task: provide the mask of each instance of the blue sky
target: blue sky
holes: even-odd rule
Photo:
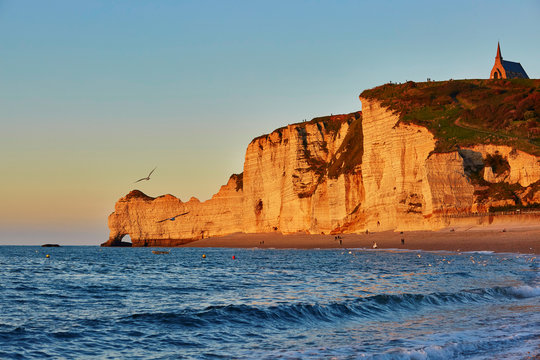
[[[0,244],[20,244],[48,242],[97,244],[107,239],[107,218],[117,199],[136,187],[131,183],[158,165],[152,181],[137,184],[136,188],[154,197],[168,192],[186,201],[193,195],[205,201],[234,173],[242,172],[245,148],[252,138],[287,124],[323,115],[358,111],[361,107],[358,97],[361,91],[387,82],[418,81],[489,77],[499,40],[504,59],[521,62],[530,77],[540,77],[540,1],[515,1],[509,9],[508,1],[379,1],[10,1],[0,1],[0,164],[2,171],[0,191]]]

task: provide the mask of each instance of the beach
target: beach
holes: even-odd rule
[[[531,254],[540,254],[540,224],[538,225],[518,225],[485,227],[479,226],[448,228],[437,231],[406,231],[402,233],[390,231],[355,234],[327,235],[316,235],[303,233],[284,235],[280,233],[272,233],[250,234],[239,233],[220,237],[213,237],[191,242],[182,246],[187,247],[216,247],[239,248],[311,249],[354,248],[372,248],[375,243],[378,249],[400,249],[434,251],[454,251],[458,252],[475,251],[486,251]],[[404,243],[400,242],[403,237]]]

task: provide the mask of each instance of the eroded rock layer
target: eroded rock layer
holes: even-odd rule
[[[320,118],[307,122],[290,125],[253,140],[247,148],[243,174],[235,175],[209,201],[201,202],[194,198],[184,202],[169,194],[152,199],[136,189],[116,202],[115,210],[109,217],[110,237],[105,246],[120,245],[122,237],[129,235],[134,246],[175,246],[197,239],[240,232],[249,233],[266,232],[328,234],[392,230],[396,231],[438,229],[456,222],[463,223],[464,215],[486,212],[492,209],[516,206],[536,206],[540,201],[540,158],[507,146],[477,145],[443,153],[435,152],[437,140],[425,127],[400,122],[399,116],[372,99],[362,99],[363,112]]]

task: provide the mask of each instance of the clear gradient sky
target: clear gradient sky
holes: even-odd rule
[[[107,219],[117,199],[136,187],[151,196],[170,193],[186,201],[193,195],[205,201],[234,173],[242,172],[245,148],[251,139],[281,126],[322,115],[360,111],[359,92],[387,82],[418,81],[489,77],[499,40],[504,59],[521,62],[530,77],[540,78],[540,1],[204,1],[82,1],[0,0],[0,244],[99,244],[108,238]],[[132,184],[157,166],[151,181]]]

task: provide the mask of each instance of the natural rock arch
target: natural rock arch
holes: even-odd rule
[[[126,235],[130,241],[131,240],[130,235],[126,233],[124,234],[120,234],[102,244],[101,245],[101,246],[120,247],[132,247],[132,242],[122,241]]]

